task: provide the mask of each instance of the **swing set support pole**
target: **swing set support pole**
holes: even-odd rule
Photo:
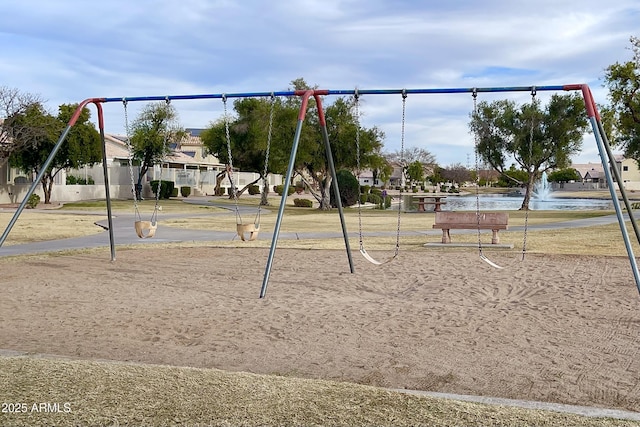
[[[596,143],[603,167],[607,183],[620,228],[623,239],[630,263],[636,286],[640,293],[640,274],[628,233],[626,227],[624,217],[616,191],[614,182],[611,171],[607,166],[607,157],[616,177],[617,183],[635,232],[638,238],[638,230],[633,217],[633,213],[625,192],[622,180],[617,172],[613,155],[609,147],[604,146],[608,144],[596,105],[588,85],[583,85],[581,89],[590,123],[594,132]]]
[[[295,95],[302,97],[302,103],[300,108],[298,120],[285,179],[283,191],[272,238],[271,245],[259,298],[265,298],[280,230],[285,207],[292,176],[303,123],[308,105],[309,98],[313,96],[317,104],[319,118],[326,150],[327,160],[334,185],[334,195],[336,199],[340,217],[343,234],[351,273],[355,271],[351,254],[345,220],[341,202],[336,173],[327,130],[326,123],[320,96],[327,94],[327,91],[311,90],[296,91]]]
[[[102,149],[102,162],[105,192],[105,197],[107,210],[108,228],[110,247],[111,262],[115,262],[116,258],[115,243],[113,227],[112,206],[110,194],[110,186],[106,151],[106,147],[104,125],[103,110],[101,104],[96,102],[95,104],[98,112],[98,123]]]
[[[302,103],[300,108],[299,115],[292,146],[282,194],[273,234],[264,276],[259,297],[263,298],[265,297],[278,239],[287,198],[294,167],[295,160],[299,143],[302,127],[306,113],[309,97],[313,95],[313,91],[309,90],[302,94]]]

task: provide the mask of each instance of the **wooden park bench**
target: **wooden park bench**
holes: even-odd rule
[[[493,212],[476,214],[476,212],[465,212],[441,211],[435,213],[435,221],[433,228],[442,229],[443,234],[442,239],[442,244],[451,243],[450,232],[451,229],[472,229],[476,230],[481,229],[488,230],[492,230],[492,244],[499,244],[498,230],[507,230],[508,226],[508,213],[499,213]]]

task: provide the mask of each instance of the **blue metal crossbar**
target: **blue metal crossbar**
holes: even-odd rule
[[[550,85],[546,86],[524,86],[502,87],[436,88],[402,89],[359,89],[337,90],[316,90],[315,92],[321,95],[353,95],[357,93],[360,95],[386,95],[407,93],[407,95],[414,94],[442,94],[471,93],[475,92],[480,93],[503,92],[530,92],[531,90],[542,91],[556,91],[581,90],[584,85]],[[147,102],[154,101],[179,100],[209,99],[238,98],[272,97],[270,96],[285,97],[297,96],[306,91],[293,90],[295,91],[261,92],[225,93],[207,94],[185,95],[168,95],[128,97],[115,97],[99,98],[101,102],[107,103],[124,101],[131,102],[143,101]]]

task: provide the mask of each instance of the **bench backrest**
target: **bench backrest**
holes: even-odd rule
[[[478,226],[478,216],[476,212],[463,212],[441,211],[435,213],[435,224],[468,224],[471,226]],[[500,212],[488,212],[486,213],[480,213],[479,218],[479,222],[481,226],[488,226],[495,225],[506,226],[508,223],[508,213]]]

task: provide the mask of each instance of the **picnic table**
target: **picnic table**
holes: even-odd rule
[[[413,200],[417,207],[418,212],[427,212],[425,206],[429,205],[434,205],[434,211],[437,212],[441,211],[441,206],[447,203],[444,199],[446,199],[446,196],[433,196],[420,195],[416,196],[412,196]]]

